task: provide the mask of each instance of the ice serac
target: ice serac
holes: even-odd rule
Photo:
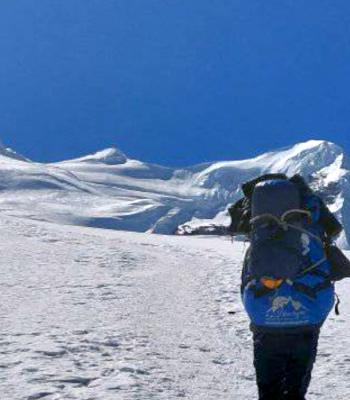
[[[290,176],[297,173],[302,175],[325,200],[328,205],[344,224],[346,231],[338,240],[346,248],[350,240],[350,180],[349,161],[343,150],[337,145],[331,142],[319,140],[311,140],[265,153],[251,159],[232,161],[224,161],[201,164],[181,169],[175,169],[128,158],[123,152],[116,148],[110,148],[83,157],[51,164],[47,164],[22,162],[25,158],[2,146],[0,150],[0,180],[1,196],[0,200],[3,211],[29,218],[42,219],[55,222],[123,230],[169,234],[177,233],[184,234],[220,234],[224,232],[223,227],[229,223],[227,211],[228,205],[240,198],[242,194],[240,187],[243,182],[268,172],[283,172]]]
[[[208,232],[219,232],[222,225],[222,205],[237,200],[242,194],[240,186],[243,182],[265,173],[281,172],[291,176],[295,174],[301,174],[325,200],[332,210],[344,224],[346,230],[339,239],[343,247],[348,247],[350,227],[350,209],[349,205],[350,193],[349,161],[342,148],[331,142],[319,140],[310,140],[293,146],[280,149],[263,154],[251,159],[213,163],[195,174],[193,178],[195,184],[210,191],[221,204],[218,208],[218,214],[208,226],[208,221],[203,216],[203,225],[196,217],[179,226],[178,232],[184,232],[192,234],[196,232],[201,233],[205,232],[205,226]],[[216,225],[219,229],[212,229]]]

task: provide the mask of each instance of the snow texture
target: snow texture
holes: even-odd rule
[[[1,218],[2,256],[0,302],[0,391],[2,400],[150,400],[170,400],[182,398],[192,400],[244,400],[257,398],[254,370],[252,363],[252,342],[247,319],[240,300],[239,283],[244,244],[236,242],[232,244],[227,238],[187,237],[127,232],[61,225],[13,217]],[[324,399],[331,400],[347,399],[350,394],[350,341],[348,333],[350,314],[349,281],[338,284],[337,290],[341,298],[341,316],[331,315],[322,330],[318,355],[309,392],[308,400]]]

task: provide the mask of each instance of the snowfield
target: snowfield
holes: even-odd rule
[[[245,244],[237,242],[232,244],[228,238],[188,237],[158,235],[62,225],[2,215],[0,229],[2,239],[0,293],[0,400],[69,400],[146,400],[150,399],[229,400],[257,399],[252,358],[252,344],[247,319],[240,300],[239,287],[241,263]],[[322,331],[318,355],[308,399],[313,400],[347,400],[350,395],[350,301],[349,297],[350,281],[337,285],[341,301],[341,315],[337,317],[332,313]]]

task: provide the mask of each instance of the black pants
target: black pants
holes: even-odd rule
[[[259,394],[259,400],[305,400],[305,396],[311,379],[311,373],[316,356],[319,333],[319,327],[305,332],[289,332],[285,330],[278,332],[266,332],[253,330],[254,348],[254,365],[256,370],[257,382]]]

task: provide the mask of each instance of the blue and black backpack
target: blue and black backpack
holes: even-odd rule
[[[244,305],[253,325],[264,327],[279,327],[316,326],[322,325],[334,304],[334,277],[327,253],[332,238],[340,233],[342,226],[328,209],[320,197],[313,192],[299,175],[289,178],[282,174],[268,174],[242,185],[245,197],[230,208],[232,220],[230,229],[233,234],[244,234],[249,236],[250,246],[246,254],[243,267],[241,292]]]

